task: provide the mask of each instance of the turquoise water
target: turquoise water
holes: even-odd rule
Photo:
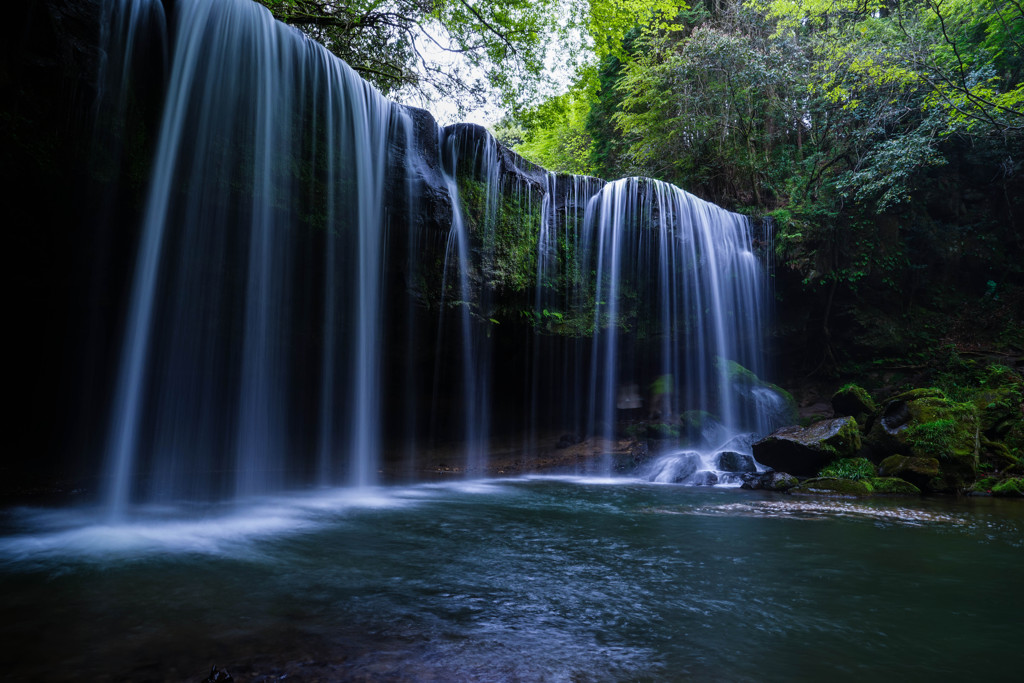
[[[201,680],[215,663],[240,680],[481,680],[486,681],[947,679],[960,675],[1012,678],[1019,674],[1024,546],[1024,506],[1016,501],[831,500],[626,481],[534,478],[313,493],[253,501],[242,507],[138,510],[130,523],[113,526],[93,521],[92,511],[7,510],[0,539],[3,675],[6,680]]]

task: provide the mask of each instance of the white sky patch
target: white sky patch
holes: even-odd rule
[[[536,102],[565,93],[571,85],[583,59],[591,54],[589,36],[577,29],[568,28],[574,0],[562,0],[558,14],[562,32],[568,39],[552,34],[548,35],[545,59],[545,71]],[[402,104],[428,109],[441,126],[457,123],[474,123],[490,128],[499,122],[508,112],[501,104],[500,94],[488,87],[485,106],[470,109],[460,115],[458,103],[436,97],[428,100],[419,92],[397,94],[394,99]],[[446,51],[440,45],[444,43],[443,30],[437,25],[428,25],[421,27],[424,32],[429,31],[434,40],[422,35],[416,42],[416,48],[425,59],[440,65],[446,65],[449,70],[460,70],[467,81],[484,80],[485,75],[482,69],[474,67],[458,53]]]

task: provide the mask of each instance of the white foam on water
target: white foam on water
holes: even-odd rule
[[[553,474],[530,474],[511,480],[514,481],[554,481],[572,483],[582,485],[605,486],[632,485],[639,483],[645,483],[644,480],[629,476],[616,477],[589,475]]]
[[[18,563],[64,558],[96,560],[169,554],[196,553],[214,555],[248,553],[255,540],[315,530],[351,513],[369,509],[395,509],[416,504],[416,494],[407,489],[386,489],[379,486],[343,489],[329,489],[252,499],[238,503],[203,506],[141,506],[128,509],[122,521],[110,522],[105,510],[93,509],[44,510],[20,509],[11,511],[8,518],[15,533],[0,539],[0,562]]]

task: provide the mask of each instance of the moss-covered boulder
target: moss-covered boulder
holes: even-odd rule
[[[994,477],[986,477],[978,480],[971,486],[967,493],[972,496],[987,496],[992,495],[992,487],[999,483],[999,479]]]
[[[751,473],[744,476],[744,481],[740,488],[750,490],[786,491],[798,485],[799,481],[795,476],[782,472],[769,471],[761,473]]]
[[[815,478],[807,480],[790,490],[790,493],[798,495],[818,495],[848,497],[864,497],[869,496],[874,492],[867,482],[855,480],[835,478]]]
[[[961,403],[950,400],[939,389],[918,389],[894,397],[883,404],[881,414],[866,437],[869,451],[877,461],[898,453],[917,458],[933,459],[939,462],[940,473],[927,485],[933,490],[953,492],[964,490],[974,481],[977,473],[980,438],[980,425],[976,407],[970,402]]]
[[[1006,480],[992,486],[991,491],[994,496],[1011,497],[1024,497],[1024,478],[1020,477],[1014,477]]]
[[[843,386],[832,396],[831,403],[835,417],[852,416],[865,430],[870,429],[874,416],[878,413],[878,407],[868,392],[859,386],[851,383]]]
[[[1003,471],[1019,463],[1019,460],[1004,443],[996,441],[992,441],[984,437],[980,439],[979,460],[979,466],[995,471]]]
[[[921,495],[921,489],[909,482],[901,478],[893,477],[876,477],[867,481],[874,494],[885,495]]]
[[[1020,393],[1013,388],[1007,387],[1003,387],[995,389],[987,389],[981,392],[975,397],[973,402],[978,411],[981,430],[988,438],[998,440],[1004,438],[1015,424],[1024,418],[1021,406]]]
[[[879,474],[884,478],[899,478],[908,482],[921,489],[928,490],[931,483],[940,473],[940,465],[937,458],[924,458],[899,455],[893,455],[883,460],[878,467]]]
[[[988,438],[995,441],[1003,441],[1008,437],[1012,429],[1024,421],[1024,378],[1012,369],[1001,365],[992,365],[987,368],[983,380],[984,387],[976,393],[972,401],[978,412],[981,432]]]
[[[783,388],[762,379],[755,373],[737,362],[719,357],[714,358],[714,367],[717,372],[724,374],[727,381],[722,389],[732,394],[732,400],[737,401],[740,409],[752,411],[765,416],[775,425],[790,424],[797,419],[797,403],[791,394]]]
[[[801,476],[814,476],[822,468],[835,460],[855,455],[861,449],[861,436],[856,420],[850,416],[821,421],[804,428],[796,426],[785,427],[776,431],[753,445],[753,455],[757,461],[776,470],[788,472]]]

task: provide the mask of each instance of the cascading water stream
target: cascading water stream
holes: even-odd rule
[[[701,470],[715,469],[711,457],[738,436],[767,431],[781,406],[770,388],[747,377],[765,372],[760,339],[765,280],[747,220],[658,182],[636,178],[612,182],[546,173],[503,149],[482,129],[465,125],[440,130],[427,115],[388,102],[327,51],[247,0],[177,0],[166,18],[165,93],[124,317],[119,366],[113,379],[106,453],[107,505],[115,519],[137,501],[212,500],[250,497],[294,486],[374,486],[396,443],[414,472],[418,441],[461,442],[465,473],[484,474],[492,436],[515,425],[525,450],[539,450],[552,429],[615,443],[626,424],[649,422],[675,434],[681,447],[701,448]],[[103,111],[121,111],[133,77],[127,63],[149,26],[164,26],[159,2],[110,0],[105,15],[110,43]],[[608,458],[586,470],[608,471]],[[728,448],[744,450],[744,437]]]

